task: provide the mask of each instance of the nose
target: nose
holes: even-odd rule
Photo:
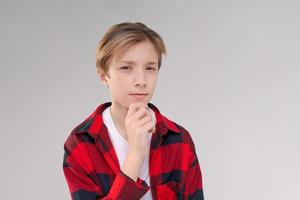
[[[138,70],[136,73],[134,85],[138,87],[145,87],[146,85],[145,75],[143,70]]]

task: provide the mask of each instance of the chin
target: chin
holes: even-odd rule
[[[143,99],[145,100],[131,100],[128,104],[128,108],[130,104],[133,103],[143,103],[147,105],[149,102],[149,100],[147,99]]]

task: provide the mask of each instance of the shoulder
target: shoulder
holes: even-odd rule
[[[79,145],[81,145],[81,146],[87,143],[92,144],[94,143],[94,141],[92,137],[88,134],[88,131],[90,127],[93,120],[93,115],[91,115],[89,116],[83,120],[78,124],[72,128],[64,142],[64,146],[65,150],[70,151],[71,151],[76,147]]]
[[[64,161],[65,165],[72,165],[77,166],[83,169],[87,172],[92,172],[90,171],[94,170],[92,162],[92,157],[90,157],[90,152],[95,150],[95,142],[93,138],[88,134],[88,132],[83,131],[83,127],[87,126],[89,119],[86,119],[78,125],[74,127],[65,140],[64,145],[64,150],[65,154],[64,157]]]
[[[177,138],[178,142],[184,143],[189,145],[190,146],[194,146],[194,143],[191,135],[188,129],[186,128],[181,124],[164,115],[163,116],[166,122],[166,123],[170,124],[167,126],[172,127],[168,129],[168,133],[166,135],[167,138]],[[172,125],[173,127],[170,126]]]

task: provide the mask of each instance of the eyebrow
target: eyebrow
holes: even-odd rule
[[[119,62],[123,63],[132,64],[137,64],[133,61],[128,61],[124,60]],[[150,61],[145,64],[155,64],[153,65],[158,64],[158,63],[154,61]]]

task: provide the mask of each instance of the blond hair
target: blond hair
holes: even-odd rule
[[[162,55],[166,56],[166,49],[163,40],[160,35],[148,27],[144,24],[140,22],[134,23],[125,22],[116,24],[109,28],[100,41],[97,47],[96,54],[96,64],[97,70],[103,69],[106,75],[107,74],[109,66],[113,58],[117,58],[127,49],[131,46],[140,42],[146,41],[150,41],[154,46],[159,58],[158,59],[158,69],[160,69],[162,59]]]

